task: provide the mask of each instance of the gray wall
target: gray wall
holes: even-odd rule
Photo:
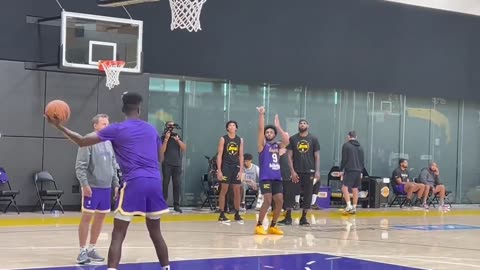
[[[404,5],[375,0],[342,0],[302,1],[280,0],[220,0],[207,2],[202,9],[201,18],[202,31],[195,33],[180,30],[170,31],[171,13],[168,0],[129,6],[128,10],[134,18],[144,21],[144,34],[143,47],[145,72],[206,78],[228,79],[236,82],[269,83],[328,89],[336,88],[383,92],[427,97],[434,96],[461,99],[466,98],[480,100],[480,75],[480,37],[477,33],[480,21],[476,16]],[[60,16],[60,9],[54,0],[3,0],[0,12],[0,25],[9,25],[2,28],[0,59],[7,60],[48,62],[55,60],[60,34],[51,26],[39,31],[35,25],[26,23],[26,15],[45,17]],[[61,4],[68,11],[126,18],[126,14],[122,8],[99,8],[94,0],[61,0]]]
[[[111,122],[121,121],[123,117],[121,110],[121,94],[125,91],[135,91],[141,93],[145,100],[143,111],[148,112],[148,75],[138,76],[120,76],[121,84],[110,91],[105,86],[104,77],[97,76],[34,71],[24,70],[24,63],[18,62],[0,61],[0,118],[0,166],[6,169],[13,187],[21,191],[17,201],[22,206],[33,206],[37,200],[33,179],[33,174],[38,171],[45,170],[50,171],[60,188],[64,190],[65,194],[62,200],[65,205],[80,206],[80,194],[72,192],[72,187],[78,184],[74,170],[77,147],[68,140],[64,139],[63,135],[44,122],[43,114],[45,104],[54,99],[60,99],[65,101],[71,106],[71,118],[66,126],[82,134],[92,131],[91,118],[98,113],[110,114]],[[144,113],[142,117],[146,120],[148,114]]]

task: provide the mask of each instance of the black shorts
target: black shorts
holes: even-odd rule
[[[279,180],[262,180],[260,181],[260,185],[261,193],[264,194],[270,193],[273,195],[279,194],[283,194],[283,181]]]
[[[226,184],[241,184],[241,180],[238,180],[237,178],[239,171],[239,167],[238,165],[222,164],[222,168],[223,180],[219,182]]]
[[[359,188],[361,184],[361,174],[363,173],[356,171],[348,171],[350,172],[345,172],[343,178],[343,185],[344,185],[350,188]]]

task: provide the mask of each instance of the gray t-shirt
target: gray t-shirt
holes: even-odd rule
[[[252,164],[250,168],[244,167],[244,171],[245,177],[244,175],[244,180],[249,181],[258,182],[259,176],[259,168],[257,165],[253,164]]]

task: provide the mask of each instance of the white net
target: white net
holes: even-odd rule
[[[119,77],[120,71],[121,73],[121,69],[125,64],[125,62],[121,61],[105,61],[100,63],[102,66],[106,76],[106,85],[109,89],[110,90],[116,86],[120,84]]]
[[[177,28],[183,29],[187,29],[189,32],[201,30],[200,17],[202,7],[206,0],[170,0],[171,13],[172,13],[171,29],[172,31]]]

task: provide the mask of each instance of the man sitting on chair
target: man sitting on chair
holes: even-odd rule
[[[423,184],[414,183],[410,178],[408,171],[408,160],[404,159],[399,159],[399,167],[393,171],[391,180],[394,189],[397,194],[407,195],[407,199],[405,203],[406,207],[412,207],[412,201],[413,193],[417,193],[418,198],[424,197],[424,208],[426,204],[425,202],[428,195],[428,191],[425,191],[425,185]]]
[[[446,195],[446,189],[444,185],[440,183],[439,176],[439,170],[437,164],[434,162],[430,162],[428,168],[423,168],[420,174],[419,179],[426,187],[426,192],[428,195],[431,190],[433,195],[439,195],[439,203],[440,205],[439,210],[450,210],[449,206],[444,204],[444,202]]]

